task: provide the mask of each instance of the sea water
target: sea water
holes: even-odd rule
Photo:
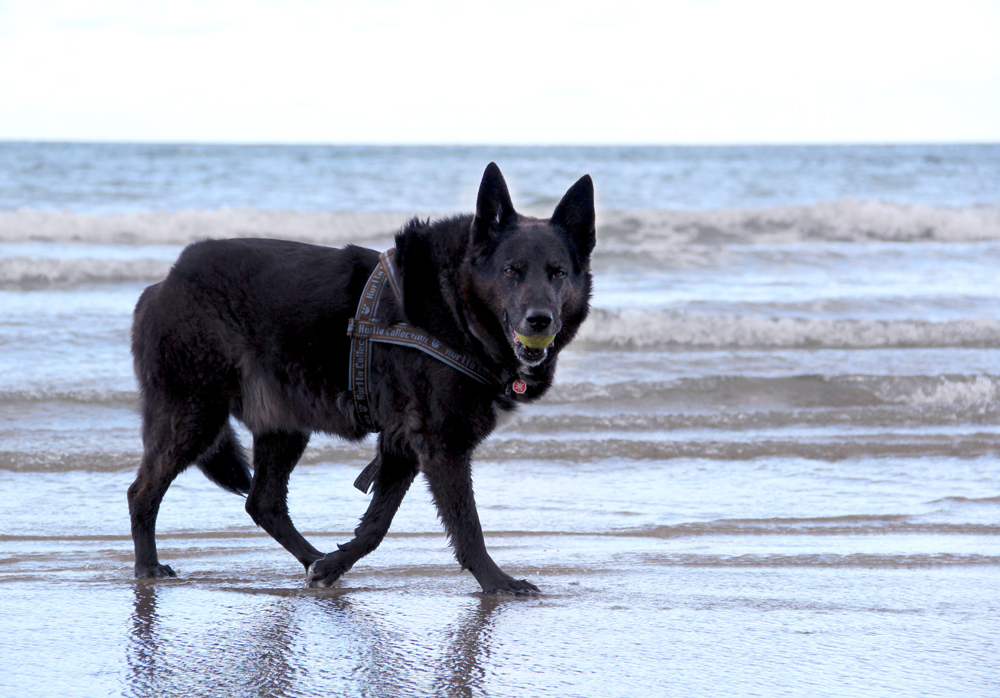
[[[1000,147],[995,145],[679,148],[637,147],[570,148],[251,146],[0,143],[0,695],[519,696],[996,696],[1000,691]],[[132,307],[144,287],[163,278],[185,244],[209,237],[270,236],[336,246],[352,242],[383,250],[406,219],[471,211],[482,170],[491,159],[503,169],[519,211],[546,217],[567,188],[584,172],[593,175],[599,201],[593,314],[563,356],[550,395],[508,419],[477,452],[474,477],[487,544],[501,567],[542,587],[542,596],[487,598],[456,565],[423,483],[412,488],[382,546],[328,591],[304,590],[301,565],[251,523],[241,499],[215,488],[196,470],[181,475],[163,501],[157,528],[161,558],[179,572],[178,580],[134,581],[126,495],[141,453],[129,340]],[[291,480],[290,509],[299,528],[323,551],[347,540],[369,500],[350,485],[374,449],[316,434]]]

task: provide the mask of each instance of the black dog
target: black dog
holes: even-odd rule
[[[496,426],[498,413],[539,397],[551,386],[558,352],[571,341],[588,313],[591,290],[590,259],[596,240],[593,183],[586,175],[569,189],[548,221],[516,214],[500,170],[492,162],[484,172],[475,213],[430,223],[413,219],[396,235],[395,262],[402,303],[384,302],[382,322],[407,323],[480,365],[495,380],[485,385],[421,350],[385,343],[371,343],[368,389],[369,419],[362,419],[349,376],[352,341],[347,332],[367,282],[379,263],[379,252],[354,246],[336,249],[276,240],[201,241],[186,248],[165,280],[144,290],[135,310],[132,347],[141,394],[144,456],[128,495],[137,578],[177,576],[157,559],[154,525],[162,497],[177,474],[193,463],[222,488],[247,495],[246,508],[252,519],[306,566],[309,586],[328,587],[380,543],[417,471],[423,471],[459,563],[473,574],[485,592],[528,593],[538,588],[504,573],[487,553],[473,495],[470,455]],[[287,482],[313,431],[332,433],[353,441],[379,430],[374,496],[351,541],[325,556],[298,533],[287,512]],[[253,433],[253,476],[230,422],[232,414]]]

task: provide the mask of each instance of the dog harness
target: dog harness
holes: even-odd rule
[[[366,283],[355,317],[349,320],[347,333],[351,338],[349,385],[352,392],[359,422],[370,433],[382,431],[373,420],[370,399],[371,342],[375,342],[410,347],[428,354],[484,385],[494,387],[499,391],[509,394],[511,390],[520,394],[526,391],[524,380],[516,379],[506,386],[491,373],[472,358],[453,349],[408,323],[387,324],[378,319],[384,288],[388,282],[400,311],[404,308],[402,290],[394,259],[394,248],[380,254],[379,262]],[[380,466],[380,459],[377,455],[355,481],[354,486],[363,492],[368,492]]]

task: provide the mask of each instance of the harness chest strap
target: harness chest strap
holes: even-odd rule
[[[359,422],[369,432],[381,431],[373,420],[370,401],[370,384],[371,342],[377,342],[410,347],[428,354],[484,385],[502,388],[501,383],[488,371],[472,358],[451,348],[415,327],[404,323],[388,325],[378,320],[378,312],[384,288],[387,282],[393,291],[398,307],[403,309],[403,295],[393,258],[394,248],[380,254],[379,262],[369,278],[363,291],[355,318],[349,321],[347,331],[351,338],[349,386],[352,391]],[[366,494],[379,469],[380,460],[377,456],[355,480],[354,486]],[[515,392],[523,392],[524,381],[516,380],[511,383]]]
[[[371,417],[368,396],[368,381],[370,358],[370,342],[368,337],[353,333],[354,322],[375,317],[381,296],[381,291],[386,279],[387,270],[380,255],[380,261],[373,271],[365,285],[355,318],[348,322],[348,334],[352,337],[349,359],[349,389],[353,392],[355,407],[360,424],[369,432],[376,431]]]

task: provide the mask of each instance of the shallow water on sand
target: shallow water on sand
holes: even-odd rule
[[[384,149],[0,145],[0,313],[0,696],[807,696],[995,696],[1000,694],[1000,286],[995,273],[1000,261],[1000,150],[996,146],[746,149]],[[481,167],[495,157],[521,200],[548,214],[556,194],[589,169],[602,199],[593,314],[561,361],[552,393],[507,420],[478,451],[474,481],[487,544],[501,567],[540,586],[541,596],[487,598],[454,560],[422,480],[414,485],[382,546],[328,591],[302,589],[304,570],[244,514],[242,499],[218,490],[194,470],[182,474],[165,497],[157,527],[161,558],[181,575],[176,580],[135,581],[125,493],[142,450],[128,342],[131,310],[141,289],[163,277],[185,243],[203,236],[272,235],[339,246],[350,241],[385,249],[396,226],[416,211],[468,209]],[[374,450],[316,434],[291,480],[290,509],[299,528],[323,551],[347,540],[370,500],[350,486]]]
[[[797,458],[775,463],[677,459],[654,468],[625,459],[562,465],[533,461],[481,462],[476,470],[481,514],[492,554],[503,567],[538,584],[545,593],[528,599],[477,595],[474,579],[457,570],[423,486],[414,487],[385,543],[330,591],[302,590],[302,569],[247,520],[238,499],[215,489],[196,472],[184,473],[165,499],[160,524],[161,555],[181,574],[177,581],[133,582],[127,520],[120,505],[131,472],[39,472],[3,476],[1,509],[14,514],[3,537],[0,675],[9,695],[450,695],[629,696],[640,695],[995,695],[1000,591],[999,498],[975,499],[974,494],[996,477],[996,459],[926,458],[919,472],[907,472],[908,460],[862,458],[825,465]],[[295,473],[290,503],[298,524],[322,549],[344,541],[367,499],[349,487],[361,463],[305,465]],[[53,501],[71,505],[53,513]]]

